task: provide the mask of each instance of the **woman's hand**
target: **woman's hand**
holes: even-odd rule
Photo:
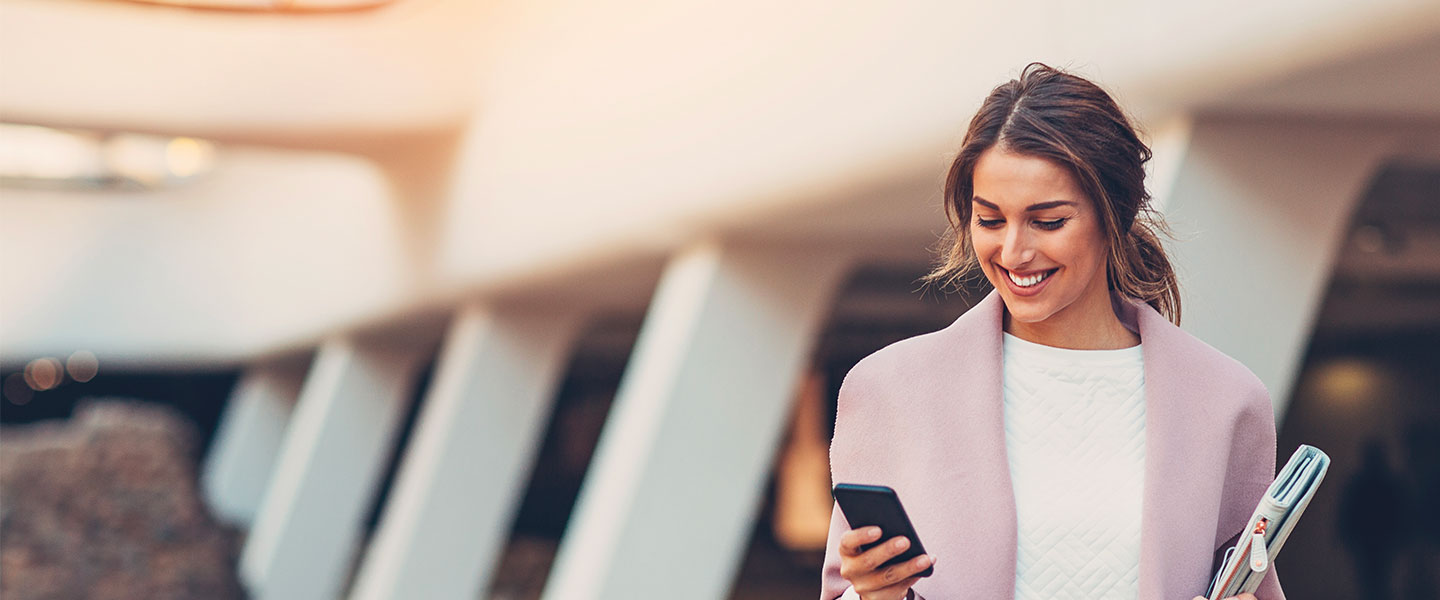
[[[1226,598],[1221,600],[1257,600],[1253,594],[1247,593],[1243,593],[1236,596]],[[1197,596],[1192,600],[1208,600],[1203,596]]]
[[[880,567],[883,563],[905,551],[909,546],[908,538],[897,536],[864,552],[860,550],[861,546],[878,540],[881,534],[880,527],[871,526],[848,531],[841,536],[838,546],[841,561],[840,572],[863,600],[900,600],[907,598],[910,588],[920,579],[916,574],[935,564],[934,556],[922,555],[905,562],[887,567]]]

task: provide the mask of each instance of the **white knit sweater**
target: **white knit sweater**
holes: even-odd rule
[[[1018,525],[1016,600],[1135,599],[1137,595],[1145,439],[1145,411],[1141,346],[1115,350],[1070,350],[1036,344],[1005,333],[1003,345],[1003,388],[1006,447],[1016,500]]]
[[[1016,600],[1132,600],[1138,597],[1138,572],[1145,444],[1142,346],[1113,350],[1069,350],[1032,343],[1006,333],[1003,342],[1003,397],[1007,455],[1014,487],[1018,524]],[[858,600],[853,587],[846,590],[841,600]]]

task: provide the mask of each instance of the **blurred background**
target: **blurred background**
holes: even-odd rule
[[[1131,112],[1155,151],[1149,187],[1178,236],[1170,246],[1183,284],[1185,328],[1255,370],[1273,395],[1282,461],[1305,442],[1335,458],[1326,481],[1278,564],[1291,598],[1440,598],[1440,160],[1440,4],[1430,0],[1215,2],[617,2],[406,0],[0,0],[0,595],[9,598],[518,599],[815,598],[830,510],[827,452],[839,382],[856,360],[895,340],[944,327],[987,292],[978,286],[948,292],[919,285],[946,224],[939,197],[943,174],[979,101],[1032,60],[1070,69],[1101,83]]]

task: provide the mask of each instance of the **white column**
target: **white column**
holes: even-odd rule
[[[254,520],[267,485],[293,408],[298,397],[309,363],[307,358],[254,364],[246,369],[227,403],[201,475],[201,481],[208,505],[218,518],[233,525],[249,527]]]
[[[1175,184],[1192,143],[1195,124],[1193,115],[1184,114],[1173,117],[1150,128],[1148,144],[1152,151],[1152,159],[1146,164],[1147,176],[1145,186],[1152,195],[1152,205],[1158,210],[1163,211],[1174,195]]]
[[[1248,366],[1268,386],[1278,420],[1282,419],[1339,249],[1344,243],[1351,215],[1383,160],[1399,141],[1393,129],[1317,119],[1210,118],[1196,119],[1188,131],[1188,141],[1165,198],[1158,198],[1180,240],[1172,246],[1182,291],[1182,327]]]
[[[358,536],[363,512],[371,502],[420,365],[429,350],[422,345],[378,339],[343,337],[326,341],[319,350],[299,398],[259,514],[243,549],[239,573],[254,599],[302,600],[335,598],[341,591]]]
[[[703,242],[680,253],[667,266],[646,317],[543,595],[546,600],[665,598],[725,598],[740,563],[801,370],[848,258],[833,252],[738,248]]]
[[[430,389],[377,532],[367,552],[350,597],[356,599],[476,599],[488,588],[494,566],[506,541],[512,520],[548,421],[554,393],[581,320],[578,310],[535,307],[496,309],[476,305],[463,309],[449,330]]]

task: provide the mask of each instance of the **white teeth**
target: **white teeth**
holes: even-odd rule
[[[1037,274],[1024,277],[1017,277],[1014,272],[1006,271],[1012,282],[1021,287],[1029,287],[1039,283],[1048,277],[1053,271],[1047,271]]]

